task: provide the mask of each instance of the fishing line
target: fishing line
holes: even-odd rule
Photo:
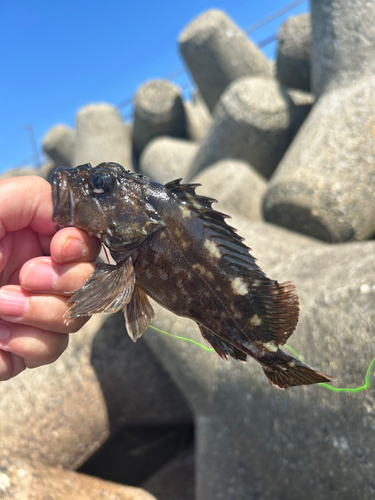
[[[334,387],[326,383],[319,383],[318,385],[334,392],[341,392],[356,393],[368,389],[370,385],[370,378],[372,369],[375,364],[375,358],[373,358],[368,367],[365,377],[365,385],[355,388],[340,388]],[[149,324],[149,327],[163,334],[176,339],[184,341],[189,342],[198,346],[202,349],[208,352],[214,352],[214,348],[209,348],[198,342],[194,340],[184,337],[171,334],[153,326]],[[285,344],[284,347],[292,353],[298,359],[304,362],[304,358],[292,348]],[[109,264],[109,261],[107,251],[104,245],[102,245],[106,255]]]
[[[341,392],[356,393],[368,389],[370,385],[370,380],[371,372],[375,364],[375,358],[373,358],[368,367],[365,377],[365,385],[355,388],[340,388],[334,387],[326,383],[320,383],[316,385],[318,385],[332,391],[337,392]],[[188,338],[171,334],[151,325],[149,327],[161,333],[173,338],[180,340],[189,342],[194,344],[198,346],[204,350],[210,352],[214,352],[214,348],[209,348],[198,342]],[[300,361],[304,362],[304,358],[292,348],[285,344],[284,347],[297,357]]]

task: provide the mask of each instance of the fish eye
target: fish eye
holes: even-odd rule
[[[88,180],[88,185],[92,193],[97,194],[102,194],[111,191],[113,187],[115,181],[114,177],[110,171],[105,169],[100,169],[93,172],[90,176]]]

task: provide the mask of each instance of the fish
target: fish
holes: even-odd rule
[[[162,185],[141,174],[130,172],[115,162],[104,162],[95,167],[88,163],[74,168],[60,167],[54,170],[51,177],[53,209],[53,221],[61,227],[74,226],[96,236],[109,250],[116,264],[97,263],[95,270],[84,286],[70,296],[67,320],[99,313],[112,313],[124,309],[126,331],[135,342],[148,327],[155,316],[149,297],[171,312],[195,321],[203,337],[224,361],[230,357],[245,363],[248,356],[260,363],[268,382],[279,389],[332,381],[337,379],[312,368],[281,349],[297,327],[299,312],[299,301],[295,286],[290,282],[280,283],[267,277],[257,264],[243,238],[225,220],[230,217],[212,208],[215,199],[195,194],[199,184],[182,184],[180,178]]]

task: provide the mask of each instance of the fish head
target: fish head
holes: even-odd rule
[[[55,169],[52,174],[53,221],[63,226],[74,226],[96,236],[111,249],[115,249],[124,245],[138,240],[146,235],[148,227],[152,223],[154,208],[147,202],[146,189],[149,181],[148,177],[125,170],[122,166],[116,163],[106,162],[93,167],[89,163],[73,168],[60,167]]]

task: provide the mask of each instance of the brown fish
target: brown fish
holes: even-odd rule
[[[336,379],[311,368],[280,349],[296,328],[299,312],[299,304],[294,285],[289,282],[280,284],[268,278],[255,262],[243,240],[225,221],[227,216],[213,209],[211,205],[216,200],[195,194],[196,184],[180,184],[180,179],[161,185],[140,174],[134,174],[115,163],[103,163],[94,168],[89,164],[72,168],[56,168],[52,175],[52,190],[54,209],[53,221],[65,226],[74,226],[98,237],[109,249],[117,265],[100,263],[84,287],[72,295],[68,319],[104,312],[114,312],[124,308],[127,332],[134,341],[147,329],[154,315],[148,296],[175,314],[193,319],[197,324],[203,336],[223,360],[230,356],[243,362],[249,355],[260,363],[270,384],[282,389],[294,386],[332,381]]]

